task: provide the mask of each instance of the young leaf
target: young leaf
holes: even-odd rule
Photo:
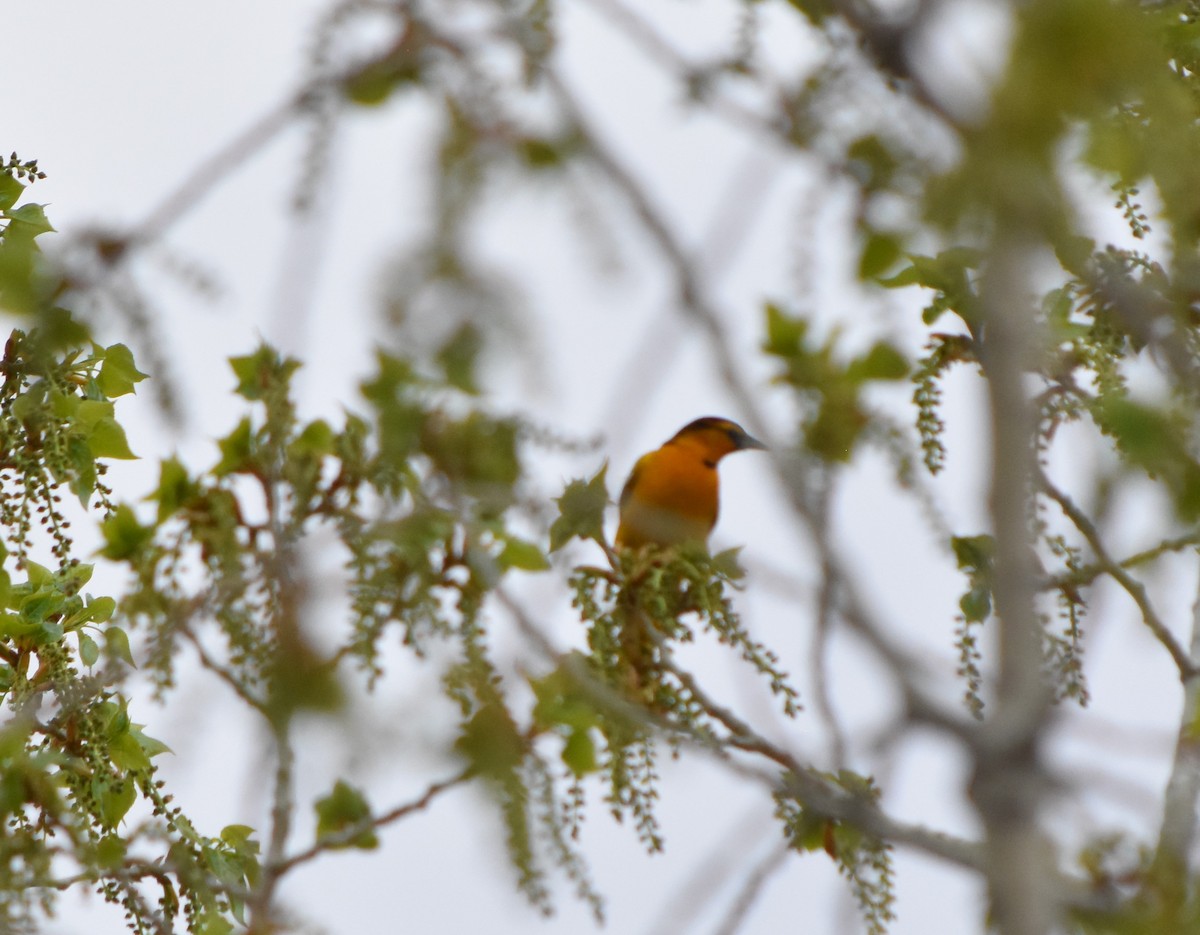
[[[604,542],[604,513],[609,501],[606,479],[607,463],[605,463],[595,475],[587,481],[574,480],[569,483],[561,496],[556,499],[560,515],[553,522],[550,529],[550,551],[554,553],[574,537]]]
[[[128,636],[122,628],[114,626],[108,626],[104,632],[106,649],[109,656],[120,659],[133,668],[137,667],[132,655]]]
[[[462,732],[455,743],[455,748],[471,765],[478,773],[502,782],[509,779],[524,755],[525,743],[507,709],[499,702],[485,704],[463,725]]]
[[[317,818],[317,839],[319,843],[356,825],[368,821],[371,815],[371,809],[364,795],[359,790],[339,779],[331,792],[316,802],[314,806]],[[379,840],[373,829],[367,829],[347,842],[330,846],[369,849],[378,848]]]
[[[101,532],[106,544],[99,552],[105,557],[117,561],[133,557],[153,539],[153,528],[144,526],[139,523],[133,509],[122,503],[101,525]]]
[[[550,564],[542,550],[534,544],[513,536],[505,536],[504,541],[504,547],[497,559],[498,563],[502,569],[516,568],[522,570],[534,572],[550,569]]]
[[[16,202],[24,191],[25,185],[8,173],[0,173],[0,211],[8,211]]]
[[[135,384],[145,379],[148,375],[139,371],[135,366],[133,354],[125,344],[113,344],[104,351],[104,359],[97,378],[98,385],[107,398],[113,398],[135,392]]]
[[[77,635],[80,659],[86,667],[93,667],[98,660],[99,656],[99,646],[92,637],[80,631]]]
[[[196,492],[196,485],[191,479],[185,467],[175,456],[161,462],[158,488],[145,499],[158,502],[157,520],[160,524],[176,512]]]

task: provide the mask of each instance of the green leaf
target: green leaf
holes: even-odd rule
[[[744,547],[737,546],[722,551],[711,556],[712,567],[715,571],[729,580],[736,581],[745,577],[746,571],[740,562],[740,555]]]
[[[37,628],[34,633],[34,640],[37,645],[46,646],[60,642],[63,638],[65,634],[63,626],[59,623],[55,621],[43,621]]]
[[[100,554],[109,559],[116,561],[129,559],[138,554],[153,540],[154,528],[140,524],[132,508],[122,503],[110,516],[101,523],[101,533],[106,544],[100,550]]]
[[[859,259],[858,278],[863,281],[875,279],[889,270],[901,257],[902,245],[899,239],[893,235],[877,233],[872,233],[865,242]]]
[[[232,935],[235,926],[230,922],[215,908],[208,908],[200,915],[195,925],[195,935]]]
[[[14,236],[0,237],[0,307],[13,313],[21,315],[31,315],[40,310],[43,293],[37,278],[37,250],[31,239]]]
[[[96,777],[92,782],[92,794],[99,808],[101,823],[108,828],[116,828],[136,799],[136,790],[134,782],[128,779],[118,781],[107,777]]]
[[[831,0],[787,0],[788,4],[810,20],[814,26],[822,26],[827,17],[834,13],[834,6]]]
[[[90,563],[80,563],[67,566],[55,575],[55,580],[64,591],[71,593],[77,593],[92,579],[95,566]]]
[[[569,728],[571,732],[586,730],[600,725],[600,717],[593,702],[579,688],[575,678],[570,671],[573,663],[586,667],[588,663],[580,654],[574,653],[571,658],[562,662],[556,669],[539,679],[530,679],[529,683],[537,700],[532,713],[535,725],[542,730],[560,727]]]
[[[1119,448],[1129,461],[1161,480],[1173,495],[1176,509],[1182,518],[1191,521],[1200,516],[1200,468],[1184,441],[1188,432],[1188,416],[1155,408],[1118,397],[1103,399],[1099,411],[1099,421],[1105,431],[1115,437]]]
[[[498,564],[504,569],[514,568],[532,572],[543,571],[550,568],[550,563],[541,549],[534,544],[513,536],[504,536],[504,547],[497,559]]]
[[[126,855],[126,845],[124,840],[118,835],[109,834],[104,836],[96,843],[94,852],[97,865],[104,868],[113,869],[120,866]]]
[[[230,851],[219,847],[205,846],[203,852],[206,862],[220,881],[230,888],[243,889],[251,873],[257,873],[258,861],[244,854]],[[230,894],[229,899],[229,908],[235,919],[244,924],[244,900],[237,896]]]
[[[450,385],[472,395],[477,395],[479,391],[476,375],[476,367],[479,356],[484,346],[483,338],[476,326],[468,322],[460,326],[438,352],[435,359]]]
[[[17,396],[13,401],[11,407],[12,415],[21,422],[26,423],[39,419],[47,404],[46,396],[47,384],[43,382],[34,385],[27,391]]]
[[[594,772],[597,768],[597,760],[595,744],[589,731],[585,729],[580,729],[572,732],[568,737],[564,745],[561,756],[564,763],[578,777]]]
[[[952,537],[951,542],[959,570],[978,572],[990,572],[995,551],[995,541],[991,535],[983,534],[970,537]]]
[[[888,288],[901,288],[920,283],[920,276],[916,267],[912,264],[890,277],[878,279],[879,284]],[[910,256],[910,260],[914,258]]]
[[[22,620],[29,623],[39,624],[45,621],[49,616],[62,610],[66,598],[62,593],[55,590],[38,590],[27,596],[20,602],[19,611]]]
[[[87,327],[75,319],[69,310],[61,307],[53,307],[47,310],[42,309],[37,321],[37,326],[29,335],[36,355],[52,356],[73,350],[80,349],[90,344],[90,333]]]
[[[891,182],[898,166],[897,160],[893,153],[879,137],[873,134],[856,139],[847,149],[846,156],[848,168],[867,193],[874,192],[887,187]]]
[[[101,390],[109,399],[135,392],[135,385],[149,376],[139,371],[135,366],[133,354],[125,344],[114,344],[106,349],[97,380]]]
[[[220,459],[211,471],[214,475],[220,477],[239,472],[247,472],[253,465],[252,457],[254,448],[253,439],[253,429],[249,418],[243,418],[230,434],[217,441],[221,455]]]
[[[96,459],[87,441],[79,436],[72,436],[68,438],[67,455],[73,475],[70,481],[71,490],[78,498],[81,504],[86,508],[94,491],[98,474],[96,466]]]
[[[96,458],[105,458],[125,460],[133,460],[138,458],[130,449],[124,428],[113,418],[105,418],[98,421],[93,428],[88,438],[88,444],[92,455]]]
[[[105,623],[111,618],[116,608],[116,600],[106,595],[88,600],[86,607],[86,619],[91,622],[98,623]]]
[[[122,628],[111,625],[104,630],[106,649],[109,656],[120,659],[133,668],[137,667],[132,655],[128,635]]]
[[[299,361],[282,357],[277,351],[263,344],[253,354],[230,358],[229,363],[238,381],[236,392],[249,401],[262,400],[270,390],[286,390],[291,377],[300,366]]]
[[[86,438],[92,456],[98,458],[103,457],[119,459],[136,459],[135,455],[130,451],[124,430],[114,418],[114,407],[111,401],[86,399],[79,403],[72,420],[77,431]]]
[[[552,524],[550,530],[550,551],[554,553],[574,537],[604,542],[604,514],[609,502],[606,480],[607,461],[594,476],[587,481],[574,480],[569,483],[561,496],[556,499],[560,514]]]
[[[766,353],[787,359],[794,357],[803,347],[806,341],[808,332],[808,320],[798,316],[790,316],[774,303],[767,303],[765,307],[765,327],[766,337],[762,348]]]
[[[858,439],[869,421],[849,383],[844,382],[828,386],[814,418],[805,425],[805,442],[809,449],[826,460],[833,462],[848,462]]]
[[[509,780],[524,756],[525,742],[507,709],[499,701],[483,705],[463,726],[461,733],[455,743],[455,750],[466,759],[479,774],[503,782]]]
[[[902,353],[887,342],[879,341],[866,354],[852,361],[847,368],[846,375],[849,380],[856,383],[871,380],[903,380],[908,374],[909,368],[908,361]]]
[[[827,839],[831,832],[831,822],[820,815],[808,809],[802,809],[789,823],[788,828],[791,846],[798,851],[814,851],[826,848]]]
[[[197,488],[183,464],[175,456],[161,462],[158,488],[147,496],[147,500],[158,501],[157,522],[161,524],[172,515],[195,494]]]
[[[26,186],[16,178],[7,173],[0,173],[0,211],[6,212],[13,206],[23,193]]]
[[[333,453],[335,442],[335,432],[325,420],[319,419],[308,424],[291,444],[288,449],[293,456],[306,457],[323,457]]]
[[[400,49],[389,53],[386,57],[370,62],[343,82],[342,88],[348,99],[362,106],[377,106],[385,102],[397,88],[420,81],[420,58],[407,49]]]
[[[947,311],[953,311],[971,327],[978,319],[978,297],[969,271],[978,268],[983,260],[983,253],[973,248],[953,247],[933,257],[914,254],[909,255],[910,265],[892,277],[878,279],[880,285],[891,288],[919,285],[934,291],[937,296],[923,314],[924,323],[930,324]]]
[[[314,806],[317,818],[317,839],[318,843],[370,819],[371,809],[364,795],[358,789],[339,779],[331,792],[316,802]],[[362,849],[375,849],[379,843],[377,835],[373,829],[368,828],[346,843],[335,845],[339,847],[354,847]]]
[[[981,586],[975,586],[960,598],[959,606],[965,620],[969,622],[983,622],[991,615],[991,594],[988,588]]]
[[[160,740],[146,735],[143,731],[144,725],[132,724],[128,733],[134,738],[144,753],[151,758],[160,754],[173,752],[169,746]]]
[[[220,833],[221,840],[228,844],[237,852],[257,855],[260,851],[260,846],[258,842],[251,840],[256,831],[253,827],[240,824],[233,824],[223,827]]]
[[[462,485],[468,493],[501,503],[510,501],[521,471],[517,448],[517,425],[509,420],[497,420],[477,411],[455,422],[433,417],[425,422],[420,444],[439,470],[450,480]]]
[[[80,659],[85,666],[89,668],[95,665],[99,658],[99,646],[92,637],[87,634],[80,631],[77,635]]]
[[[123,770],[130,771],[138,771],[150,769],[151,762],[149,757],[138,743],[135,737],[127,730],[110,739],[108,749],[110,758],[114,765]]]
[[[19,235],[34,237],[54,230],[45,213],[43,205],[28,203],[20,207],[4,211],[3,215],[10,220],[9,229],[18,234],[14,228],[19,228]]]
[[[29,585],[35,589],[50,586],[54,584],[55,578],[54,573],[47,567],[31,560],[26,560],[25,564],[25,568]]]

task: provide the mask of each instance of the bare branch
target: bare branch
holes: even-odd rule
[[[453,776],[431,784],[417,799],[397,806],[385,812],[348,826],[335,833],[323,836],[306,849],[267,866],[277,876],[281,876],[297,866],[310,861],[327,851],[344,847],[351,844],[364,833],[381,829],[428,807],[433,801],[444,793],[468,781],[472,776],[471,770],[466,769]]]
[[[772,875],[784,866],[791,850],[785,844],[775,848],[753,868],[747,876],[739,893],[719,926],[715,931],[715,935],[736,935],[747,915]]]
[[[1151,603],[1145,586],[1131,575],[1122,564],[1113,561],[1106,548],[1094,523],[1073,501],[1067,494],[1054,485],[1044,473],[1038,471],[1038,486],[1054,501],[1085,538],[1098,559],[1097,565],[1103,574],[1111,576],[1132,598],[1140,611],[1143,622],[1170,654],[1185,681],[1197,675],[1196,663],[1158,615]]]
[[[1063,894],[1056,884],[1057,864],[1055,852],[1038,819],[1052,785],[1039,759],[1038,750],[1052,696],[1043,674],[1042,628],[1035,612],[1036,565],[1029,524],[1031,493],[1036,461],[1033,442],[1036,425],[1033,406],[1024,382],[1035,358],[1037,333],[1025,296],[1029,264],[1029,242],[1016,230],[998,234],[981,285],[987,339],[980,342],[980,362],[988,383],[988,419],[991,437],[990,509],[995,541],[993,592],[999,631],[997,691],[991,718],[981,727],[974,752],[975,766],[970,790],[986,831],[985,868],[994,922],[1001,935],[1048,935],[1056,926]]]
[[[1200,584],[1193,611],[1190,657],[1193,666],[1192,674],[1184,678],[1184,697],[1172,768],[1165,790],[1161,825],[1155,863],[1164,874],[1174,877],[1189,870],[1196,835],[1198,816],[1197,805],[1200,800],[1200,740],[1197,736],[1196,725],[1200,715],[1200,678],[1195,667],[1200,661]]]
[[[1121,569],[1129,569],[1152,562],[1166,554],[1180,552],[1200,545],[1200,533],[1192,532],[1177,537],[1166,539],[1152,547],[1133,554],[1116,563]],[[1055,590],[1063,588],[1078,587],[1090,584],[1103,575],[1110,573],[1108,564],[1087,564],[1075,571],[1046,577],[1041,585],[1044,590]]]
[[[179,627],[183,635],[194,647],[202,666],[212,672],[233,690],[238,697],[269,720],[269,715],[264,701],[253,693],[233,672],[216,660],[211,657],[189,626]]]

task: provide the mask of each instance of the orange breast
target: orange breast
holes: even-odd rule
[[[716,521],[719,509],[718,480],[715,462],[708,462],[690,446],[668,444],[642,457],[634,468],[622,496],[617,544],[626,547],[637,547],[647,543],[673,545],[688,541],[704,544]]]

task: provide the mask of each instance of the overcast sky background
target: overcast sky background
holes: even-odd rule
[[[178,450],[196,467],[215,460],[214,438],[241,417],[224,360],[266,339],[306,362],[297,382],[304,413],[337,419],[368,367],[389,262],[424,233],[433,112],[413,95],[355,114],[340,128],[319,209],[306,225],[290,212],[305,136],[295,127],[230,174],[165,236],[161,264],[139,263],[167,362],[188,418],[183,430],[164,423],[147,391],[119,408],[142,463],[114,468],[118,490],[132,500],[150,488],[157,473],[153,458]],[[3,66],[9,83],[3,147],[37,159],[48,176],[29,193],[61,232],[138,223],[204,160],[285,99],[303,76],[321,1],[213,0],[183,7],[149,0],[44,0],[22,8]],[[845,329],[850,344],[885,334],[915,354],[922,341],[913,302],[846,287],[852,254],[834,235],[845,204],[814,163],[776,152],[681,104],[680,91],[587,4],[561,6],[559,62],[588,110],[691,246],[702,252],[740,359],[782,438],[792,409],[756,353],[762,300],[778,297]],[[479,248],[516,285],[525,314],[489,370],[498,409],[521,410],[551,428],[605,441],[594,453],[571,458],[546,454],[537,471],[547,497],[608,459],[614,493],[635,457],[701,414],[739,415],[717,379],[704,344],[671,309],[672,286],[621,204],[599,202],[612,239],[602,251],[573,225],[573,210],[550,187],[520,186],[493,204]],[[304,918],[331,932],[581,933],[591,929],[586,909],[558,886],[557,916],[542,921],[515,892],[497,818],[480,789],[471,786],[440,798],[429,810],[384,831],[380,852],[333,854],[290,876],[282,894]],[[714,933],[749,871],[780,844],[767,795],[694,756],[663,764],[666,855],[645,858],[631,828],[615,826],[596,800],[583,843],[615,933]],[[1101,592],[1088,654],[1094,701],[1085,715],[1064,711],[1063,775],[1104,779],[1085,797],[1066,785],[1056,823],[1067,840],[1084,816],[1118,829],[1153,820],[1173,729],[1155,710],[1175,711],[1179,694],[1166,657],[1130,620],[1127,603]],[[802,756],[827,767],[827,738],[810,707],[811,574],[805,544],[777,507],[780,495],[765,460],[748,453],[723,463],[723,515],[713,545],[744,544],[751,577],[738,603],[751,630],[781,653],[810,709],[785,725],[755,681],[732,655],[708,646],[688,659],[770,735],[785,737]],[[894,494],[883,459],[873,454],[852,468],[837,514],[843,553],[865,563],[873,606],[944,673],[945,691],[954,695],[953,614],[962,584],[912,505]],[[342,724],[314,724],[304,732],[298,797],[309,803],[341,776],[363,787],[380,810],[407,800],[457,768],[442,747],[450,716],[431,672],[398,657],[376,696],[356,704],[357,737]],[[184,808],[208,834],[237,821],[264,828],[267,784],[264,738],[214,681],[188,677],[164,710],[143,703],[134,715],[176,751],[161,767]],[[880,775],[889,811],[964,835],[974,831],[959,761],[944,741],[928,733],[891,738],[895,700],[878,666],[849,638],[836,639],[831,668],[832,695],[853,737],[851,767]],[[819,854],[791,860],[771,878],[742,932],[853,933],[856,918],[830,860]],[[897,934],[983,931],[979,891],[971,880],[924,857],[899,853]],[[982,532],[982,476],[970,452],[979,440],[979,389],[970,373],[950,379],[951,462],[937,489],[956,533]],[[690,56],[726,48],[736,21],[723,3],[656,0],[644,10]],[[928,65],[968,79],[996,59],[996,18],[973,4],[952,41],[931,51]],[[581,641],[560,573],[529,581],[521,593],[562,647]],[[781,65],[809,54],[791,15],[767,2],[768,54]],[[54,932],[120,931],[119,915],[95,898],[66,908]],[[1162,610],[1183,631],[1194,570],[1179,560],[1177,603]],[[206,271],[218,289],[202,297],[167,271],[180,263]],[[513,666],[538,664],[519,640],[500,634],[497,649]],[[1155,536],[1144,510],[1129,513],[1128,542]],[[121,322],[112,319],[100,328],[104,341],[128,340]],[[901,412],[909,389],[878,401]],[[311,830],[302,823],[291,843],[303,847]]]

